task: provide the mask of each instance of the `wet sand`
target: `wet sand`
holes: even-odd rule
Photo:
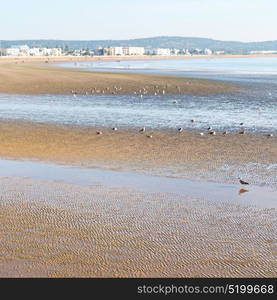
[[[94,94],[98,93],[113,94],[133,94],[135,93],[142,94],[145,88],[148,94],[162,94],[164,90],[166,94],[212,94],[236,92],[242,88],[237,84],[212,80],[189,78],[177,76],[127,73],[91,72],[82,70],[65,68],[26,63],[2,63],[0,66],[0,93],[21,94],[71,94],[73,90],[77,94]]]
[[[242,203],[226,199],[216,200],[191,195],[176,189],[169,191],[153,191],[125,185],[112,186],[109,175],[105,183],[85,184],[67,183],[58,179],[27,178],[2,176],[0,178],[0,253],[0,277],[276,277],[276,232],[277,216],[275,207],[257,206],[251,199]],[[266,169],[263,165],[276,164],[277,150],[277,139],[256,135],[200,136],[197,132],[155,131],[140,133],[135,128],[121,129],[115,132],[107,128],[101,128],[103,135],[96,135],[98,129],[2,120],[0,124],[1,139],[0,148],[0,157],[38,160],[85,167],[99,166],[112,169],[124,169],[163,174],[173,173],[177,175],[192,178],[194,173],[209,180],[218,181],[217,177],[209,178],[210,174],[218,174],[223,181],[238,181],[232,169],[225,169],[226,179],[219,170],[223,166],[239,165],[243,170],[251,162],[263,164],[260,171],[254,168],[261,178],[276,188],[276,168]],[[255,173],[249,172],[249,178],[255,184]],[[147,134],[152,134],[153,138],[147,138]]]
[[[0,277],[159,277],[276,277],[276,210],[235,205],[221,202],[215,202],[189,198],[172,193],[146,193],[124,188],[112,188],[101,186],[82,186],[58,182],[2,177],[0,181],[0,196],[1,238]]]
[[[146,55],[138,56],[140,55],[132,56],[61,56],[51,57],[47,56],[37,57],[25,57],[21,56],[17,57],[3,56],[0,57],[0,63],[5,63],[9,62],[16,63],[24,63],[28,62],[31,63],[35,62],[44,63],[67,62],[91,61],[96,61],[133,60],[158,60],[165,59],[169,60],[184,59],[204,59],[239,58],[264,57],[277,57],[277,54],[259,54],[237,55],[231,55],[227,54],[225,55],[191,55],[193,56],[185,55],[176,55],[164,56],[154,55],[148,56],[150,55]]]
[[[158,131],[149,129],[144,133],[139,133],[137,128],[125,129],[119,128],[117,132],[109,128],[99,128],[55,125],[18,121],[2,121],[0,123],[1,140],[0,147],[0,157],[16,159],[30,159],[68,164],[86,167],[99,167],[111,169],[143,171],[154,174],[181,176],[190,179],[202,179],[217,182],[237,183],[239,175],[253,184],[262,184],[277,187],[277,136],[270,137],[252,134],[241,135],[234,133],[224,136],[219,133],[214,137],[207,133],[203,136],[199,136],[199,132],[185,131],[181,133],[171,130]],[[96,130],[101,130],[103,134],[97,135]],[[147,138],[150,134],[153,138]]]

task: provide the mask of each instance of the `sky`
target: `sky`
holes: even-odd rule
[[[0,0],[0,40],[31,39],[58,39],[81,40],[114,39],[126,39],[159,36],[206,37],[222,40],[254,41],[277,40],[277,0],[105,0],[42,0],[16,0],[10,1]]]

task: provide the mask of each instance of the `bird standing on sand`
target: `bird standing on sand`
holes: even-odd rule
[[[214,131],[210,131],[209,134],[212,135],[216,135],[216,132]]]
[[[244,181],[240,178],[238,178],[240,183],[240,184],[245,185],[249,185],[249,183],[245,181]]]
[[[140,129],[139,132],[145,132],[146,130],[146,128],[144,127]]]
[[[119,129],[117,127],[113,127],[112,129],[113,131],[117,131]]]
[[[183,130],[183,128],[181,127],[177,129],[179,130],[177,131],[182,132]]]
[[[96,133],[97,135],[101,135],[104,134],[100,131],[97,131]]]
[[[147,138],[153,138],[153,136],[151,135],[147,135]]]

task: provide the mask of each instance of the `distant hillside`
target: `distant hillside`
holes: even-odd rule
[[[9,47],[13,45],[26,44],[30,46],[49,47],[68,47],[71,49],[84,49],[88,48],[93,49],[101,46],[105,47],[112,46],[139,46],[155,48],[176,48],[181,49],[186,48],[190,49],[199,48],[209,48],[213,50],[223,50],[231,53],[245,53],[252,50],[277,50],[277,40],[273,41],[255,42],[248,42],[248,43],[232,41],[223,41],[205,38],[181,37],[175,37],[164,36],[160,37],[156,37],[124,40],[93,40],[89,41],[67,40],[26,40],[2,41],[2,47]]]

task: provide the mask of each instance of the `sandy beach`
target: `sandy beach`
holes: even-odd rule
[[[175,175],[208,179],[212,174],[214,181],[237,182],[238,173],[246,174],[253,184],[258,182],[257,176],[269,185],[277,186],[276,177],[277,179],[276,168],[268,168],[276,163],[277,155],[277,137],[269,138],[263,135],[248,134],[244,135],[233,133],[226,136],[222,135],[212,136],[207,133],[203,136],[199,136],[199,132],[185,131],[180,133],[176,130],[148,130],[143,134],[138,132],[140,128],[120,129],[116,132],[109,128],[103,128],[68,126],[49,124],[42,124],[20,121],[0,121],[1,138],[0,149],[0,156],[5,158],[20,159],[30,159],[69,164],[87,167],[93,167],[98,166],[125,170],[146,171],[165,175],[170,173]],[[95,134],[99,130],[103,131],[102,135]],[[151,139],[146,136],[153,135]]]
[[[129,187],[123,184],[116,187],[111,185],[112,178],[106,175],[104,182],[93,184],[80,184],[52,178],[44,179],[27,176],[17,176],[4,170],[0,179],[0,240],[0,277],[276,277],[276,208],[262,204],[263,199],[255,197],[255,192],[249,193],[248,201],[233,202],[227,197],[208,199],[204,192],[199,198],[174,189],[167,192],[158,190],[148,191],[143,189],[143,182],[140,188]],[[248,133],[244,135],[234,132],[224,135],[220,131],[214,137],[205,130],[203,137],[198,130],[154,129],[148,128],[142,133],[136,127],[123,127],[115,131],[107,127],[95,127],[0,119],[0,159],[53,163],[57,165],[91,170],[90,176],[96,168],[130,172],[130,177],[140,174],[149,174],[176,180],[195,180],[194,187],[199,182],[223,183],[220,188],[230,189],[229,184],[237,184],[234,189],[237,197],[240,191],[239,176],[269,193],[277,189],[277,136],[268,137],[263,133]],[[167,93],[190,93],[195,94],[232,93],[240,90],[240,86],[229,83],[207,80],[158,75],[101,73],[96,73],[31,63],[6,63],[0,64],[0,93],[19,94],[71,94],[72,89],[78,93],[92,93],[92,88],[103,90],[108,94],[116,91],[107,90],[107,86],[122,86],[117,94],[129,94],[148,85],[150,94],[159,89],[166,88]]]
[[[58,182],[13,178],[0,178],[1,253],[0,264],[0,277],[7,277],[272,277],[276,276],[276,211],[271,209],[260,209],[252,207],[233,205],[226,202],[211,202],[199,199],[192,199],[172,193],[146,193],[129,189],[111,188],[103,186],[82,186]]]
[[[239,89],[239,85],[212,80],[187,78],[175,76],[125,73],[92,72],[73,69],[22,63],[16,64],[9,63],[7,64],[0,64],[0,93],[27,94],[71,94],[73,92],[79,94],[140,94],[145,89],[148,94],[162,94],[163,90],[167,94],[203,94],[229,92],[234,92]]]

